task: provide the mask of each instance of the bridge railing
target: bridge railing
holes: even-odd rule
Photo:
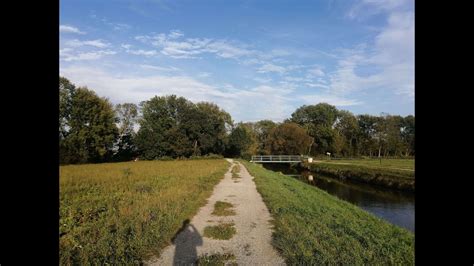
[[[251,157],[251,161],[254,162],[301,162],[303,159],[303,157],[299,155],[255,155]]]

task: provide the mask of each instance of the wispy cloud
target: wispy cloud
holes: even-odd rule
[[[286,72],[286,71],[285,67],[280,66],[272,64],[266,64],[258,68],[257,72],[261,73],[265,73],[274,72],[282,74]]]
[[[115,51],[107,50],[103,50],[87,52],[79,52],[75,53],[71,48],[65,48],[60,50],[60,60],[67,61],[65,62],[74,61],[95,60],[102,58],[103,56],[116,54],[116,52]]]
[[[325,76],[325,74],[323,70],[319,67],[314,67],[316,68],[312,68],[307,71],[310,76],[313,77]]]
[[[337,69],[329,75],[330,87],[332,92],[339,95],[342,95],[356,91],[367,90],[375,91],[380,90],[386,90],[391,91],[397,94],[405,95],[412,99],[414,96],[414,25],[413,12],[392,12],[388,18],[388,24],[376,37],[373,45],[363,45],[358,48],[349,51],[343,59],[339,60]],[[358,75],[356,70],[361,67],[369,67],[380,70],[377,73],[369,75]]]
[[[164,67],[151,65],[143,64],[138,66],[142,67],[140,68],[152,70],[162,71],[171,72],[178,71],[181,69],[174,67]]]
[[[342,107],[359,105],[363,104],[363,102],[358,100],[337,96],[329,94],[312,94],[314,95],[310,95],[298,96],[298,98],[307,104],[327,103],[338,107]]]
[[[404,10],[411,5],[413,6],[414,2],[413,0],[359,0],[350,8],[346,14],[347,17],[351,19],[362,19],[378,14],[382,12],[390,12]]]
[[[219,57],[226,58],[234,58],[252,54],[252,51],[245,48],[237,46],[226,40],[217,40],[206,38],[189,38],[183,39],[184,35],[180,30],[173,30],[168,34],[162,33],[154,35],[144,35],[136,36],[135,39],[141,41],[141,42],[150,44],[161,49],[162,54],[175,58],[197,58],[197,55],[205,53],[214,54]]]
[[[100,95],[107,97],[114,103],[132,102],[137,103],[147,100],[156,95],[160,96],[174,94],[185,97],[193,102],[208,101],[214,102],[229,112],[236,121],[247,121],[265,119],[272,119],[276,121],[281,121],[289,116],[295,107],[289,95],[295,90],[291,87],[264,85],[257,86],[249,89],[237,89],[229,84],[218,85],[205,83],[188,76],[182,75],[178,76],[148,75],[137,76],[133,75],[118,75],[98,67],[84,66],[61,67],[60,74],[66,77],[78,86],[87,86],[95,91]],[[259,111],[257,116],[254,111],[256,105]],[[152,66],[141,65],[145,68],[156,68]]]
[[[102,40],[99,39],[95,40],[82,41],[75,39],[74,40],[70,40],[65,42],[66,45],[70,47],[92,46],[95,47],[100,48],[104,48],[109,46],[110,44],[107,43]]]
[[[134,55],[153,56],[157,55],[157,51],[153,50],[145,50],[139,49],[141,50],[128,50],[127,52]]]
[[[81,31],[76,27],[75,27],[68,25],[60,25],[60,32],[65,33],[69,33],[82,34],[86,34],[86,32]]]

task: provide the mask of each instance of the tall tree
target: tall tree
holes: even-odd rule
[[[378,118],[374,116],[365,114],[366,115],[358,115],[357,117],[359,128],[359,132],[358,137],[362,153],[369,156],[373,156],[378,148],[376,137],[376,133],[377,129],[376,127]]]
[[[137,156],[137,150],[136,146],[134,142],[135,135],[134,127],[135,127],[138,115],[138,108],[136,104],[130,103],[125,103],[121,104],[118,104],[114,107],[117,115],[118,125],[118,140],[116,144],[116,151],[114,155],[114,161],[128,161]]]
[[[215,104],[207,102],[201,102],[196,104],[197,110],[200,117],[199,121],[195,121],[199,124],[200,128],[198,132],[198,137],[197,142],[199,150],[201,154],[207,154],[211,153],[218,154],[222,154],[225,149],[227,134],[227,129],[231,127],[233,123],[230,114],[221,109]]]
[[[152,159],[164,156],[179,157],[188,157],[192,155],[203,155],[212,153],[223,154],[228,136],[227,131],[232,124],[231,116],[226,112],[213,103],[203,102],[195,104],[182,97],[177,97],[173,95],[161,97],[155,97],[141,104],[143,116],[140,122],[140,129],[137,134],[136,141],[143,157],[147,159]]]
[[[228,156],[246,158],[246,159],[257,152],[258,145],[256,136],[252,130],[247,126],[240,122],[232,131],[229,137],[228,146],[226,152]]]
[[[146,159],[156,159],[163,156],[169,156],[176,157],[193,155],[193,141],[197,139],[195,123],[187,124],[193,117],[192,116],[195,110],[193,104],[182,97],[178,97],[172,95],[161,97],[156,96],[151,99],[140,104],[142,109],[142,117],[139,121],[140,127],[136,137],[136,143],[142,156]],[[187,125],[186,127],[181,125]]]
[[[340,148],[344,156],[351,156],[358,155],[358,146],[357,137],[359,133],[359,127],[357,119],[353,114],[348,111],[342,110],[338,113],[338,117],[335,128],[338,130],[340,136],[338,136],[343,142]]]
[[[308,152],[309,148],[313,141],[313,138],[309,136],[304,128],[295,123],[283,123],[270,130],[265,145],[267,154],[274,154],[279,155],[286,154],[290,155],[305,154]]]
[[[320,103],[316,105],[305,105],[297,109],[291,116],[290,122],[294,122],[305,128],[308,132],[310,136],[314,138],[314,142],[312,152],[318,154],[323,154],[327,152],[335,152],[335,133],[334,126],[339,114],[336,107],[325,103]]]
[[[404,118],[403,119],[401,131],[402,138],[405,145],[405,156],[414,155],[415,153],[415,118],[413,115],[409,115]]]
[[[66,109],[60,106],[60,116],[63,116],[65,126],[63,136],[60,141],[60,162],[65,163],[103,162],[111,159],[113,145],[118,134],[117,128],[115,124],[115,114],[112,105],[107,99],[98,97],[93,91],[83,88],[74,88],[64,78],[60,84],[60,92],[63,85],[69,86],[70,95],[70,99],[63,102],[69,102]],[[63,99],[67,99],[64,92]]]

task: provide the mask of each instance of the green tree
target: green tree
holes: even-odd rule
[[[114,161],[127,161],[132,159],[137,156],[137,150],[136,146],[134,142],[135,134],[134,128],[136,124],[138,115],[138,108],[136,104],[130,103],[125,103],[121,104],[117,104],[115,107],[118,123],[118,140],[115,145],[116,151],[114,155]]]
[[[224,152],[227,139],[228,136],[227,131],[233,124],[230,114],[221,109],[215,104],[207,102],[201,102],[196,105],[199,118],[196,122],[199,126],[197,142],[198,147],[201,154],[210,154],[208,153],[221,154]]]
[[[63,124],[60,141],[60,163],[70,163],[103,162],[111,159],[112,149],[118,133],[115,123],[115,114],[112,105],[107,99],[98,97],[93,91],[83,88],[77,88],[64,78],[60,79],[60,119],[62,119]],[[65,93],[66,89],[70,93]]]
[[[339,113],[336,107],[325,103],[320,103],[316,105],[305,105],[299,108],[291,115],[290,122],[294,122],[305,128],[310,136],[314,138],[313,148],[311,150],[313,154],[324,154],[327,152],[334,152],[336,147],[334,146],[336,133],[334,127],[336,121]]]
[[[257,137],[258,143],[259,144],[257,153],[260,154],[265,154],[265,144],[267,140],[269,132],[274,128],[277,127],[278,124],[270,120],[262,120],[255,123],[254,124],[254,130]]]
[[[282,154],[293,155],[306,154],[308,151],[310,146],[313,142],[313,138],[309,136],[304,128],[295,123],[283,123],[271,129],[266,140],[265,145],[267,154],[284,155]]]
[[[143,116],[140,122],[140,129],[137,134],[136,142],[143,157],[147,159],[155,159],[163,156],[180,157],[188,157],[192,155],[221,154],[224,152],[227,139],[227,132],[232,124],[231,116],[226,112],[213,103],[203,102],[195,104],[182,97],[177,97],[173,95],[161,97],[155,97],[141,104]]]
[[[402,139],[405,145],[405,156],[414,155],[415,153],[415,117],[412,115],[410,115],[403,118],[401,132]]]
[[[377,117],[365,114],[366,115],[358,115],[357,118],[359,126],[358,142],[360,143],[360,147],[361,153],[372,157],[375,153],[378,148],[376,137],[376,127],[378,119]]]
[[[142,116],[139,122],[140,127],[136,137],[136,143],[142,157],[146,159],[156,159],[165,156],[179,157],[182,156],[190,156],[193,152],[193,138],[197,138],[195,131],[196,131],[194,122],[184,127],[188,121],[192,119],[192,114],[195,109],[193,103],[188,101],[185,98],[172,95],[161,97],[156,96],[151,99],[140,104],[142,111]]]
[[[257,152],[258,145],[256,136],[252,130],[247,126],[240,122],[232,131],[229,137],[228,146],[226,152],[228,156],[245,158],[246,159],[251,158],[249,157]]]
[[[338,141],[342,141],[342,144],[338,143],[340,147],[338,147],[344,156],[351,156],[358,155],[358,141],[357,137],[359,134],[359,125],[356,117],[351,113],[349,111],[341,110],[338,115],[338,119],[335,127],[339,134],[337,137],[339,138]]]

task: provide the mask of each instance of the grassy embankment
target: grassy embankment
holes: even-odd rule
[[[310,164],[306,163],[303,165],[311,171],[342,179],[348,179],[361,182],[407,191],[415,191],[415,183],[414,160],[394,159],[383,159],[381,164],[379,160],[372,159],[370,160],[334,160],[315,162]]]
[[[148,161],[86,165],[60,166],[60,265],[83,264],[137,264],[152,255],[156,255],[167,245],[186,219],[190,219],[206,201],[212,192],[213,187],[222,179],[229,165],[225,160],[192,160],[187,161]]]
[[[290,265],[325,265],[329,264],[356,265],[366,264],[385,265],[410,265],[414,264],[414,235],[409,231],[386,222],[354,205],[339,199],[313,186],[308,185],[295,179],[265,169],[259,165],[247,162],[241,161],[255,178],[256,185],[271,213],[274,220],[275,231],[273,237],[273,244]]]

